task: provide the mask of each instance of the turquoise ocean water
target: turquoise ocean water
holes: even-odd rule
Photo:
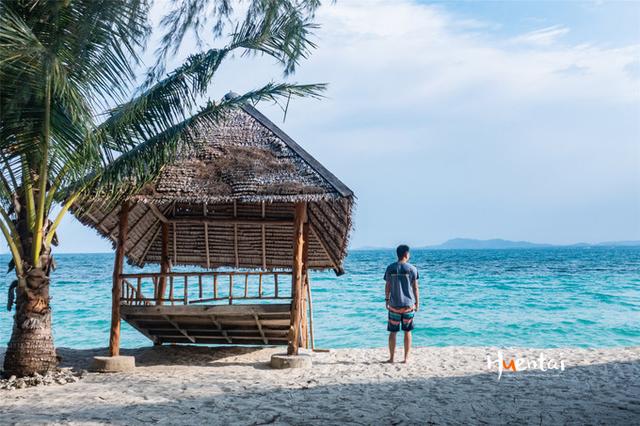
[[[474,346],[595,347],[640,346],[640,247],[622,248],[563,248],[520,250],[415,250],[411,261],[421,273],[421,310],[416,317],[415,344],[427,346],[462,345]],[[337,278],[332,272],[314,273],[312,279],[317,347],[380,347],[386,344],[383,273],[386,265],[394,260],[392,251],[351,251],[346,262],[347,274]],[[113,254],[62,254],[56,256],[58,268],[53,274],[51,291],[56,345],[62,347],[84,348],[103,347],[108,343],[110,312],[110,295]],[[6,311],[6,290],[13,277],[5,274],[0,293],[0,345],[5,347],[10,335],[13,314]],[[123,322],[122,347],[148,346],[151,342]],[[5,266],[9,257],[0,255],[0,265]],[[128,272],[136,272],[135,268],[128,267]]]

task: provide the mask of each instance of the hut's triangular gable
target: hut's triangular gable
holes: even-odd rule
[[[174,162],[163,167],[159,176],[130,198],[132,205],[129,214],[129,239],[125,252],[130,263],[140,266],[161,261],[162,244],[160,231],[163,223],[170,225],[169,252],[173,265],[196,265],[212,268],[223,266],[270,269],[290,267],[292,249],[292,224],[294,203],[307,202],[309,230],[308,267],[312,269],[332,268],[340,273],[347,248],[354,197],[353,192],[284,132],[255,108],[247,105],[237,109],[218,122],[201,121],[193,134],[196,142],[182,148]],[[95,195],[90,195],[74,205],[72,211],[79,219],[115,243],[118,232],[118,218],[120,207]]]

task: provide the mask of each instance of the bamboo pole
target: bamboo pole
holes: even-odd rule
[[[264,224],[262,224],[261,227],[261,232],[262,254],[262,266],[263,270],[266,270],[266,228]],[[265,210],[265,204],[264,200],[261,204],[261,208],[262,218],[264,221],[266,211]]]
[[[204,224],[205,240],[205,245],[206,265],[207,269],[211,268],[210,267],[210,253],[208,235],[208,224],[206,223]]]
[[[174,221],[173,226],[173,263],[174,265],[177,264],[177,229],[177,225]]]
[[[307,288],[306,290],[308,279],[308,250],[309,230],[309,224],[305,223],[303,226],[303,238],[305,242],[303,248],[302,282],[301,297],[301,303],[300,314],[301,318],[300,337],[299,342],[304,348],[308,348],[308,324],[306,312],[307,300]]]
[[[313,323],[313,308],[312,295],[310,285],[310,281],[307,274],[306,286],[307,288],[307,293],[309,312],[309,326],[310,342],[311,350],[315,350],[314,332]]]
[[[115,256],[113,275],[112,300],[112,310],[109,345],[109,353],[111,357],[119,356],[120,342],[120,328],[121,322],[120,318],[121,276],[123,268],[123,263],[125,252],[125,245],[127,240],[128,222],[129,202],[124,200],[119,216],[119,228],[118,241]]]
[[[168,273],[170,268],[169,263],[168,245],[169,241],[169,227],[168,223],[164,222],[161,225],[162,238],[161,259],[161,273],[164,274]],[[161,275],[158,293],[158,298],[160,299],[157,304],[162,305],[166,288],[166,281],[167,279],[165,275]]]
[[[291,322],[289,332],[287,353],[290,355],[297,355],[299,348],[300,325],[302,302],[303,259],[303,255],[305,242],[304,237],[304,224],[306,220],[306,203],[302,202],[295,204],[294,237],[292,285],[292,299]]]

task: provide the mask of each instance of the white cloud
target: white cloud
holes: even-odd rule
[[[569,32],[568,28],[556,25],[544,28],[523,34],[512,39],[512,42],[516,44],[526,44],[540,46],[549,46],[555,43],[561,37]]]

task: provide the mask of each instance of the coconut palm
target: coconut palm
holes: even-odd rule
[[[217,102],[207,101],[206,94],[221,64],[234,52],[270,55],[281,63],[286,73],[293,71],[299,59],[306,57],[313,46],[308,37],[313,27],[311,17],[316,1],[252,0],[247,14],[234,25],[224,47],[202,51],[189,57],[183,65],[160,79],[165,57],[172,52],[188,30],[201,27],[203,22],[195,20],[193,5],[210,4],[219,29],[231,13],[232,0],[187,0],[184,8],[177,7],[164,18],[165,32],[154,64],[141,86],[136,87],[136,72],[141,70],[140,57],[150,32],[149,19],[150,6],[147,0],[112,0],[101,2],[93,0],[1,0],[0,5],[0,213],[0,230],[8,244],[12,258],[9,267],[17,276],[9,288],[9,308],[15,305],[14,327],[4,360],[4,374],[27,375],[48,370],[57,364],[51,329],[51,309],[49,301],[50,274],[55,265],[51,250],[57,243],[56,231],[64,215],[83,194],[98,192],[117,203],[158,175],[162,166],[172,159],[182,144],[196,143],[198,125],[203,121],[216,121],[243,103],[263,100],[288,101],[293,96],[318,96],[324,86],[269,83],[253,91]]]

